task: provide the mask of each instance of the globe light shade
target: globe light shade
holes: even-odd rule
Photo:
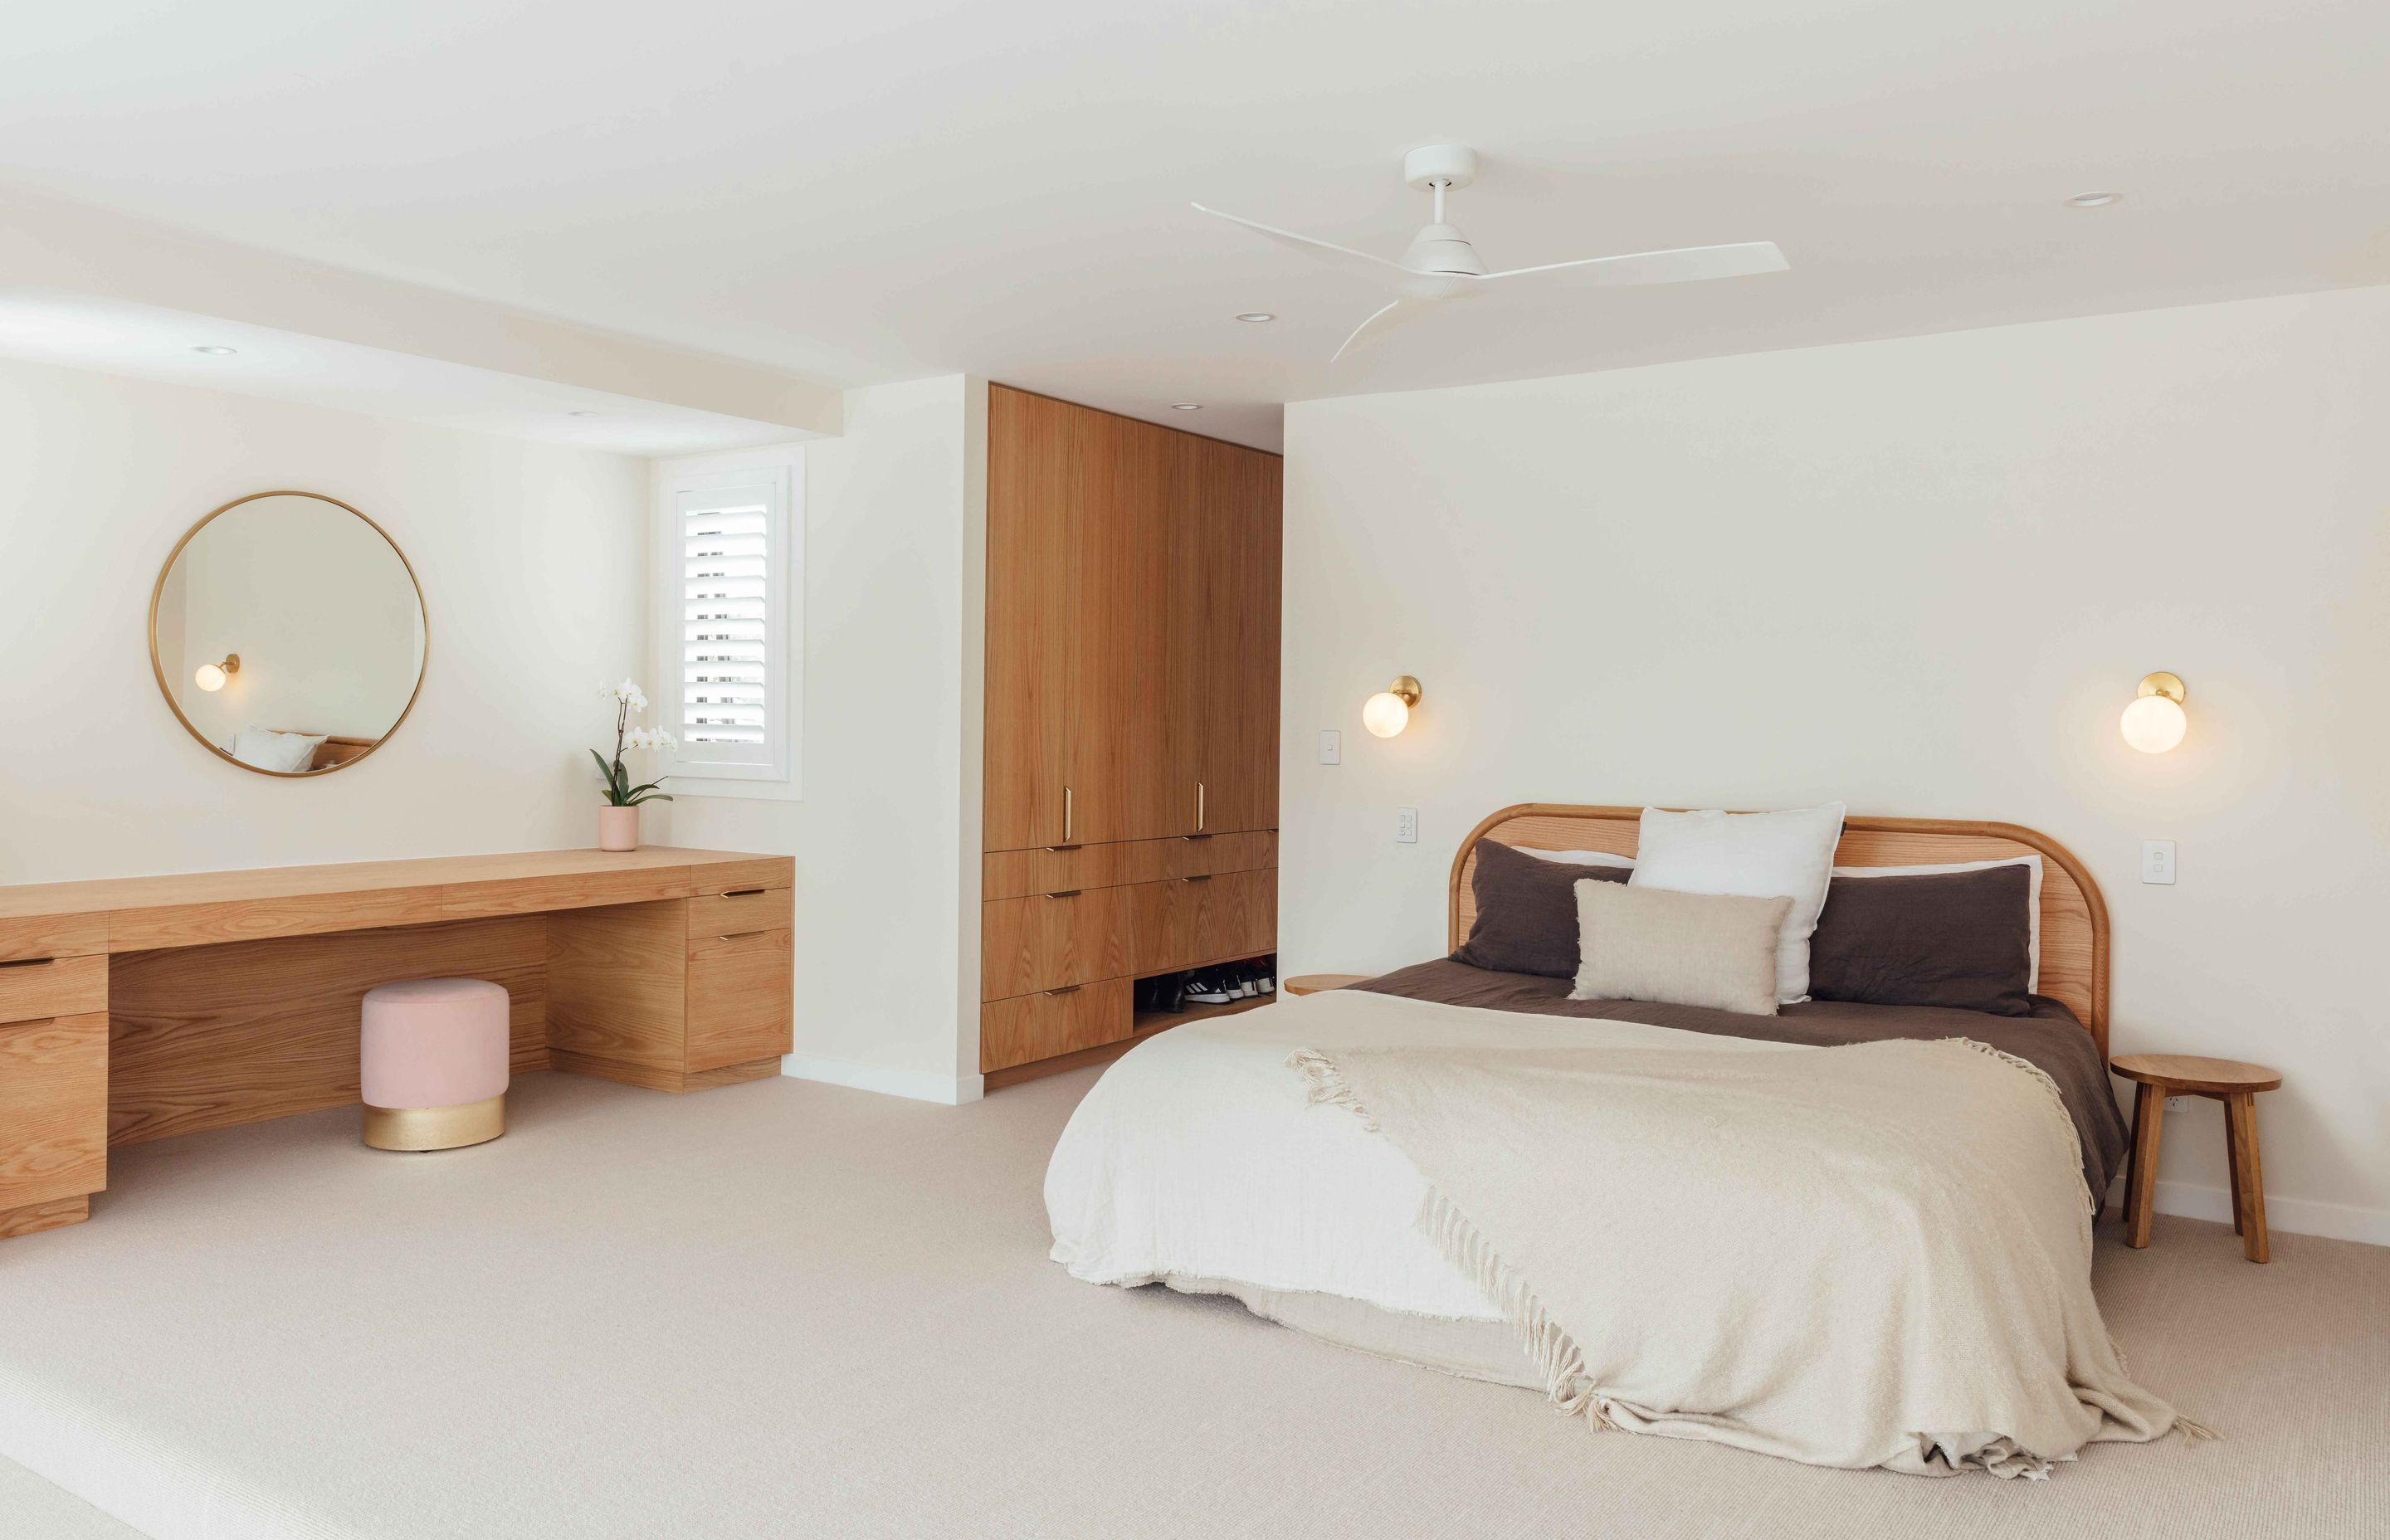
[[[211,692],[222,690],[228,677],[221,667],[213,663],[207,663],[199,666],[195,673],[195,682],[201,690]]]
[[[2128,746],[2143,753],[2157,754],[2171,751],[2181,742],[2187,728],[2187,715],[2180,701],[2166,694],[2152,693],[2137,697],[2123,712],[2119,727]]]
[[[1408,722],[1409,707],[1400,697],[1389,691],[1382,691],[1368,697],[1361,710],[1364,726],[1373,735],[1382,738],[1394,738],[1403,732]]]

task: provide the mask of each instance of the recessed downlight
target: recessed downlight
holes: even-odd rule
[[[2123,195],[2113,191],[2092,191],[2074,195],[2066,199],[2067,206],[2082,209],[2099,208],[2114,204],[2122,200]]]
[[[589,409],[573,409],[567,412],[568,416],[578,418],[585,418],[595,417],[600,414]]]
[[[1270,323],[1277,318],[1274,313],[1257,312],[1239,313],[1235,318],[1240,322],[1252,324]]]
[[[1199,411],[1202,409],[1201,404],[1187,403],[1175,403],[1171,404],[1171,409],[1183,412]]]
[[[203,345],[194,347],[191,351],[204,355],[220,356],[235,354],[238,350],[229,346],[218,345]]]

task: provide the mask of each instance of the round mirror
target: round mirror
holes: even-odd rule
[[[363,759],[389,737],[410,711],[422,677],[426,648],[426,615],[412,568],[380,527],[344,502],[313,494],[274,491],[238,499],[202,518],[174,548],[159,576],[150,609],[151,657],[160,687],[182,725],[220,757],[260,773],[286,776],[321,775]]]

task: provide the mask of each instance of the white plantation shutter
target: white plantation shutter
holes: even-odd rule
[[[768,587],[771,550],[769,489],[757,488],[713,494],[683,493],[680,501],[680,719],[670,725],[692,762],[741,763],[763,760],[774,725],[766,693],[772,681]]]
[[[678,739],[669,770],[683,781],[793,782],[793,665],[789,639],[796,631],[790,598],[794,560],[790,470],[776,468],[709,472],[694,465],[663,491],[659,605],[664,688],[658,693],[656,719]],[[667,782],[669,791],[704,793],[700,786],[676,787]]]

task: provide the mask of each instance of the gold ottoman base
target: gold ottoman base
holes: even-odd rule
[[[424,1109],[383,1109],[367,1104],[364,1106],[363,1140],[366,1146],[386,1150],[424,1151],[460,1148],[495,1139],[505,1132],[505,1097],[504,1094],[481,1101],[454,1107]]]

